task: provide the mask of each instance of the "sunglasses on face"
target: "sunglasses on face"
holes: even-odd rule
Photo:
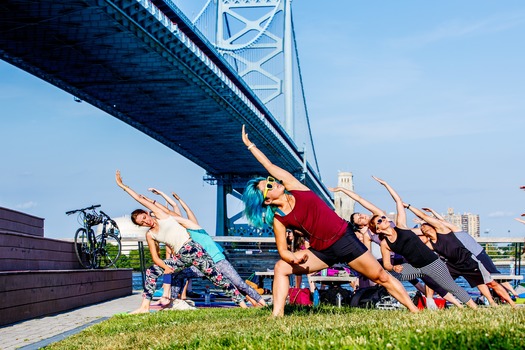
[[[376,225],[376,226],[380,224],[388,218],[386,216],[382,216],[377,220]]]
[[[266,180],[267,181],[266,184],[265,189],[263,193],[263,200],[265,200],[268,192],[271,189],[273,189],[274,183],[276,181],[273,177],[269,176],[268,176]]]

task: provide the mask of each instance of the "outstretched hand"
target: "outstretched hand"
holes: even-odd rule
[[[119,187],[125,188],[124,187],[126,186],[123,183],[121,175],[120,170],[117,170],[116,173],[116,181]]]
[[[375,176],[373,176],[371,177],[380,183],[380,184],[385,185],[386,185],[386,181],[383,180]]]
[[[243,123],[242,130],[242,139],[243,141],[246,146],[249,146],[253,143],[249,140],[248,135],[245,130],[245,126]]]
[[[340,191],[340,188],[338,187],[332,188],[334,187],[328,187],[327,189],[332,192],[336,192]]]
[[[412,220],[415,224],[420,225],[425,223],[427,222],[419,218],[415,218]]]
[[[153,193],[153,194],[160,195],[160,193],[157,189],[153,188],[149,188],[147,189]]]

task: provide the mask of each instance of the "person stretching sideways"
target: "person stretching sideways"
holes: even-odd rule
[[[156,264],[147,270],[142,302],[140,308],[131,313],[149,313],[150,303],[156,288],[156,280],[163,274],[171,274],[191,266],[195,266],[215,285],[225,290],[225,294],[232,298],[234,302],[242,307],[246,307],[242,296],[234,285],[218,271],[210,255],[205,251],[201,245],[193,241],[187,232],[187,228],[200,229],[200,226],[194,224],[191,220],[181,217],[175,217],[166,213],[155,201],[150,201],[138,194],[128,186],[123,183],[120,173],[117,169],[116,176],[117,185],[143,206],[147,208],[149,212],[138,208],[132,212],[131,219],[137,225],[151,228],[146,232],[146,239],[153,261]],[[175,257],[170,259],[162,260],[159,256],[155,247],[159,243],[165,243],[175,253]]]
[[[289,278],[290,274],[303,275],[327,268],[338,262],[347,263],[351,268],[364,275],[374,282],[383,285],[389,293],[412,312],[419,312],[401,283],[385,271],[364,245],[360,242],[347,222],[341,218],[324,201],[287,171],[274,164],[250,141],[243,125],[242,130],[242,140],[257,161],[271,174],[267,177],[258,177],[248,181],[243,194],[244,212],[249,222],[256,227],[262,227],[264,223],[273,226],[277,249],[281,258],[274,267],[273,302],[273,310],[272,315],[276,317],[283,316],[290,283]],[[292,252],[288,250],[286,228],[300,231],[311,245],[308,249]]]
[[[393,228],[388,218],[384,216],[375,215],[371,218],[369,226],[372,231],[378,234],[382,240],[381,247],[384,267],[393,274],[399,274],[398,278],[408,280],[424,276],[429,276],[433,281],[452,294],[460,301],[473,309],[478,307],[465,290],[456,284],[449,272],[445,263],[410,229],[406,226],[406,217],[405,208],[400,196],[397,193],[387,182],[374,176],[373,178],[386,188],[396,203],[396,212],[395,225]],[[390,252],[393,251],[403,256],[409,264],[393,265],[390,262]]]

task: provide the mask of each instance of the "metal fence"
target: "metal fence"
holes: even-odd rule
[[[256,271],[262,271],[273,270],[274,265],[279,259],[274,237],[246,237],[224,236],[216,236],[212,238],[224,248],[226,256],[242,277],[247,278]],[[525,238],[477,238],[478,242],[482,245],[498,267],[506,273],[518,275],[525,274],[522,268],[522,261],[525,257]],[[131,268],[142,274],[142,282],[144,282],[144,272],[146,268],[153,264],[149,250],[144,240],[122,238],[122,256],[118,263],[118,267]],[[161,256],[164,256],[163,248],[161,244]]]

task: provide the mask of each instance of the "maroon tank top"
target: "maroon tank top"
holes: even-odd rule
[[[293,209],[289,214],[282,216],[276,213],[275,218],[287,228],[300,230],[309,241],[311,247],[317,250],[323,250],[329,247],[344,235],[347,229],[348,223],[337,215],[327,204],[312,191],[299,191],[295,190],[289,192],[295,197],[295,205]]]

